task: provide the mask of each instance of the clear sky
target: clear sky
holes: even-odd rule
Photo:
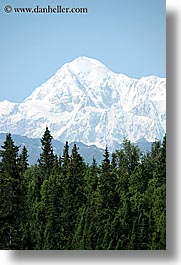
[[[154,75],[162,77],[166,77],[166,21],[165,0],[25,0],[0,0],[0,101],[7,99],[14,102],[22,102],[37,87],[54,75],[57,70],[64,64],[80,56],[88,56],[99,60],[116,73],[122,73],[132,77],[138,78],[143,76]],[[18,14],[12,12],[8,14],[4,12],[4,6],[9,5],[13,7],[45,7],[48,5],[55,7],[60,4],[63,7],[85,7],[89,10],[87,14]]]

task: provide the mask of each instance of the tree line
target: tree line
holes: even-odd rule
[[[19,152],[19,147],[15,145],[10,133],[6,135],[5,141],[0,153],[0,249],[45,250],[57,249],[66,250],[70,249],[101,250],[157,250],[166,249],[166,134],[161,142],[156,140],[152,145],[151,150],[145,154],[141,153],[138,147],[131,144],[130,140],[124,139],[121,149],[116,151],[110,155],[106,146],[101,165],[97,165],[95,158],[90,165],[86,164],[78,151],[76,143],[70,152],[68,141],[65,145],[62,156],[54,155],[51,132],[47,127],[41,139],[42,151],[36,165],[28,166],[28,151],[25,146]]]

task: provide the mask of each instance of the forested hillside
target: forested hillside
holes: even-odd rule
[[[151,151],[143,155],[138,148],[131,144],[130,140],[124,139],[121,150],[116,151],[110,156],[107,147],[105,150],[102,163],[99,167],[94,159],[91,165],[87,165],[79,153],[76,143],[70,151],[68,142],[65,143],[63,154],[59,157],[53,152],[51,133],[47,127],[41,140],[42,152],[36,164],[30,167],[28,163],[28,151],[25,146],[20,153],[10,134],[6,134],[6,138],[0,154],[0,249],[29,249],[33,250],[50,249],[124,250],[132,249],[154,250],[166,249],[166,135],[163,139],[162,143],[155,141],[152,146]]]

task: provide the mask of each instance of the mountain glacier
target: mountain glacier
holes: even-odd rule
[[[21,103],[12,103],[6,100],[0,103],[0,132],[9,132],[30,137],[42,137],[46,126],[48,126],[54,138],[63,142],[67,141],[72,142],[81,142],[87,145],[95,145],[100,148],[105,148],[106,144],[112,151],[125,137],[134,142],[144,137],[149,142],[163,138],[166,128],[166,79],[154,76],[144,77],[140,79],[130,78],[126,75],[114,73],[99,61],[85,57],[80,57],[62,66],[53,77],[39,87],[34,90],[34,92]]]

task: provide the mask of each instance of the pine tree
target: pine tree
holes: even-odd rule
[[[93,197],[96,189],[97,189],[98,181],[98,172],[99,170],[95,159],[93,157],[93,161],[91,166],[87,168],[85,176],[85,186],[84,188],[88,204],[91,204],[92,198],[93,200],[92,195]]]
[[[21,249],[21,240],[20,225],[22,221],[22,213],[20,209],[20,203],[21,205],[20,197],[21,199],[20,176],[18,170],[18,166],[17,162],[18,158],[18,148],[19,147],[15,146],[10,133],[6,134],[6,139],[2,148],[3,150],[0,151],[0,155],[2,159],[0,166],[0,249]]]
[[[160,181],[161,183],[166,185],[166,133],[163,138],[163,140],[161,148],[161,170],[160,168],[161,172]]]
[[[67,244],[66,242],[67,249],[70,249],[74,247],[71,245],[73,238],[73,236],[79,210],[83,205],[85,202],[86,197],[85,196],[83,186],[84,188],[84,176],[86,167],[84,162],[82,158],[78,152],[76,144],[74,144],[68,165],[68,169],[66,177],[64,180],[64,190],[63,195],[64,211],[63,216],[64,214],[64,226],[65,236],[67,239]]]
[[[109,158],[109,153],[107,147],[106,148],[103,157],[104,157],[103,161],[102,161],[100,173],[99,177],[97,190],[95,195],[96,197],[96,214],[95,212],[96,220],[96,227],[97,243],[96,248],[99,249],[107,249],[110,243],[107,237],[108,231],[110,229],[110,225],[108,225],[112,222],[116,209],[117,209],[118,199],[116,191],[116,175],[115,173],[111,171],[111,166]]]
[[[111,163],[112,169],[113,171],[117,169],[117,155],[114,153],[112,153],[112,158]]]
[[[26,147],[24,145],[23,148],[18,160],[18,162],[19,168],[22,173],[23,175],[27,169],[29,165],[28,160],[28,151]]]
[[[39,167],[37,165],[33,165],[26,170],[23,175],[24,191],[23,195],[24,211],[23,236],[22,234],[23,248],[24,249],[30,249],[28,250],[37,249],[35,248],[40,249],[40,248],[36,241],[37,240],[37,236],[39,224],[39,220],[35,219],[37,218],[38,207],[40,200],[40,195],[41,184],[39,183],[38,182],[40,171]]]
[[[53,152],[52,141],[53,137],[52,137],[48,128],[47,126],[43,136],[41,140],[42,148],[42,153],[40,155],[40,159],[38,160],[40,168],[45,172],[43,173],[45,173],[49,174],[51,171],[54,165],[54,156]]]
[[[91,166],[87,168],[85,175],[84,182],[84,191],[86,198],[86,199],[82,208],[81,206],[77,219],[76,226],[73,238],[73,245],[75,249],[95,249],[96,247],[96,230],[95,219],[94,217],[96,209],[94,200],[97,187],[98,183],[98,179],[99,169],[97,165],[96,161],[93,157],[93,161]]]
[[[36,178],[36,191],[38,200],[40,200],[41,196],[40,197],[41,186],[44,180],[48,178],[52,171],[55,165],[55,157],[53,151],[52,141],[53,137],[52,137],[48,128],[47,126],[46,129],[43,135],[41,140],[42,148],[42,154],[41,152],[40,157],[38,160],[38,171],[39,171]]]
[[[129,176],[131,175],[131,174],[134,170],[137,165],[138,165],[140,156],[140,151],[138,147],[133,145],[130,141],[125,138],[123,141],[122,145],[122,149],[121,151],[123,154],[121,158],[121,162],[126,170]],[[119,152],[118,153],[119,155]]]
[[[110,171],[111,167],[110,167],[109,152],[107,147],[107,145],[103,156],[104,158],[102,162],[101,169],[102,169],[102,173],[106,173]]]
[[[45,214],[45,222],[42,226],[43,230],[44,231],[42,241],[43,239],[43,249],[52,249],[54,250],[58,249],[62,249],[64,246],[64,235],[62,229],[62,214],[63,210],[62,199],[62,188],[63,190],[62,184],[61,175],[57,175],[55,174],[50,176],[48,179],[43,182],[41,193],[42,196],[41,205]]]
[[[66,143],[64,147],[62,159],[62,171],[65,177],[67,175],[69,162],[70,159],[69,154],[69,146],[67,140]]]
[[[27,224],[28,220],[27,203],[26,198],[27,200],[27,182],[25,177],[25,173],[27,170],[29,165],[28,160],[28,151],[25,146],[24,146],[17,160],[17,164],[19,172],[19,183],[20,181],[19,190],[19,199],[20,203],[19,208],[19,213],[21,213],[22,217],[22,221],[20,225],[20,232],[22,236],[21,241],[22,241],[22,245],[21,247],[23,250],[25,243],[25,236],[27,233]]]

